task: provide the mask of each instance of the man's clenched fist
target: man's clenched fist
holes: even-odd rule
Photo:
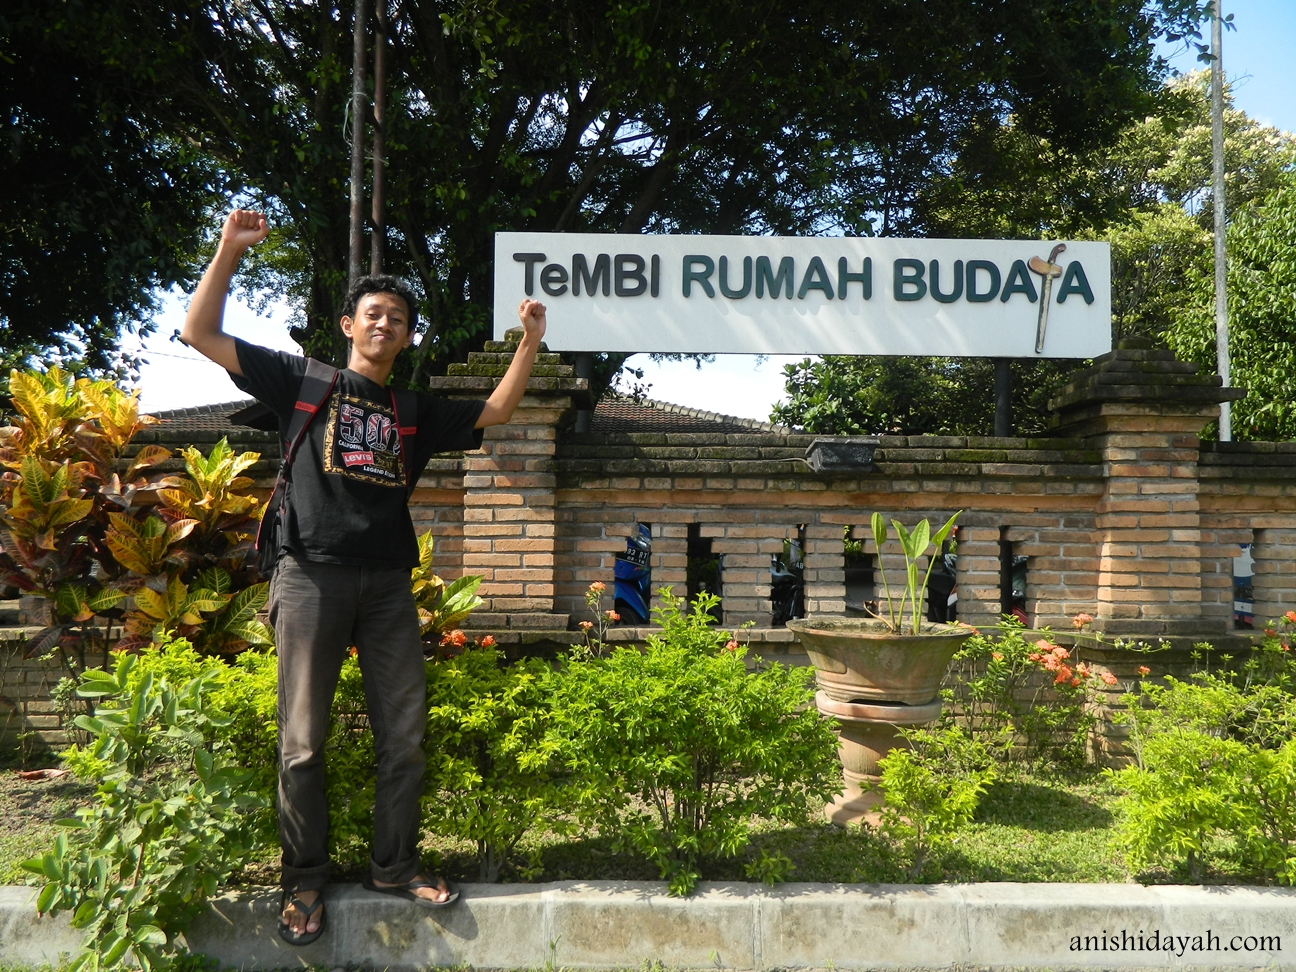
[[[268,224],[264,215],[250,210],[235,209],[227,218],[223,227],[221,239],[222,245],[245,250],[265,239],[268,234]]]

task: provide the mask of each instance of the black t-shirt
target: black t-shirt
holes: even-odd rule
[[[417,543],[407,503],[407,480],[390,390],[348,369],[343,369],[329,399],[312,420],[292,464],[285,548],[310,561],[366,566],[414,568],[418,565]],[[480,449],[483,431],[473,429],[485,404],[482,400],[448,400],[419,392],[417,416],[399,415],[401,426],[417,425],[411,471],[416,480],[434,453]],[[288,427],[306,370],[306,359],[235,340],[242,376],[230,375],[236,385],[273,410],[282,430]]]

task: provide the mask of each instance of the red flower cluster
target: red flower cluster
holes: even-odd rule
[[[479,647],[486,648],[494,647],[496,645],[496,641],[492,635],[486,635],[478,642]]]
[[[732,652],[737,650],[740,647],[738,641],[730,639],[725,645],[724,648],[727,650]]]
[[[467,643],[467,637],[462,630],[456,629],[452,631],[445,633],[442,638],[440,644],[443,647],[464,647]]]
[[[1137,673],[1141,676],[1146,676],[1150,674],[1150,668],[1146,666],[1139,666],[1137,669]]]
[[[621,616],[615,611],[611,610],[607,610],[603,613],[611,622],[618,622],[621,620]]]
[[[600,581],[596,581],[590,584],[589,591],[602,592],[606,590],[606,584]]]
[[[1289,622],[1296,624],[1296,610],[1292,610],[1285,613],[1284,618]]]
[[[1090,614],[1081,612],[1075,615],[1072,621],[1073,626],[1078,630],[1082,629],[1087,625],[1092,623],[1094,619]]]

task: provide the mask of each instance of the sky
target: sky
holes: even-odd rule
[[[1223,62],[1232,84],[1235,104],[1262,123],[1296,132],[1296,71],[1292,53],[1296,48],[1296,0],[1222,0],[1224,16],[1233,14],[1236,30],[1224,33]],[[719,355],[699,368],[692,361],[655,363],[642,353],[631,358],[627,365],[644,369],[643,384],[649,384],[649,398],[730,415],[767,420],[772,406],[784,395],[783,365],[801,360],[802,356]],[[143,341],[145,364],[141,372],[141,399],[145,410],[154,411],[243,399],[224,371],[170,338],[182,325],[187,299],[182,293],[167,294],[157,319],[158,331]],[[300,353],[286,332],[292,311],[285,304],[272,305],[267,316],[261,316],[232,298],[227,306],[226,329],[239,337],[271,348]],[[1185,72],[1197,69],[1196,51],[1165,50],[1174,68]]]

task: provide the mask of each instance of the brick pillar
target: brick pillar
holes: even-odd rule
[[[957,615],[959,620],[977,627],[996,625],[1001,619],[1000,562],[1000,527],[989,523],[985,516],[986,524],[960,524],[957,528],[957,574],[958,594]],[[967,515],[968,520],[977,519]]]
[[[1095,629],[1114,635],[1151,638],[1177,636],[1187,638],[1226,634],[1218,618],[1203,616],[1201,529],[1199,513],[1197,468],[1200,430],[1219,415],[1218,403],[1238,396],[1234,390],[1222,388],[1219,376],[1197,374],[1197,366],[1177,361],[1169,351],[1153,350],[1148,342],[1126,340],[1063,388],[1049,406],[1056,411],[1052,425],[1058,434],[1087,437],[1100,454],[1106,486],[1096,508],[1095,527],[1099,564]]]
[[[484,577],[478,593],[487,603],[469,619],[473,628],[490,628],[501,642],[542,640],[541,634],[566,631],[570,617],[554,613],[555,565],[555,477],[553,469],[558,424],[578,399],[588,402],[588,384],[543,345],[524,396],[510,423],[486,429],[482,450],[464,455],[464,487],[463,574]],[[484,351],[471,353],[467,363],[451,365],[446,376],[431,378],[430,390],[448,397],[486,397],[504,374],[516,350],[521,329],[508,331],[503,342],[487,342]],[[524,636],[505,634],[512,629],[529,633]]]
[[[674,596],[683,598],[687,591],[687,565],[688,527],[685,522],[669,523],[655,522],[652,526],[652,602],[654,606],[661,604],[657,592],[664,587],[670,587]]]
[[[805,608],[808,616],[823,614],[842,615],[845,611],[845,560],[843,542],[843,530],[840,524],[823,525],[811,523],[806,525],[806,548],[804,555]]]

